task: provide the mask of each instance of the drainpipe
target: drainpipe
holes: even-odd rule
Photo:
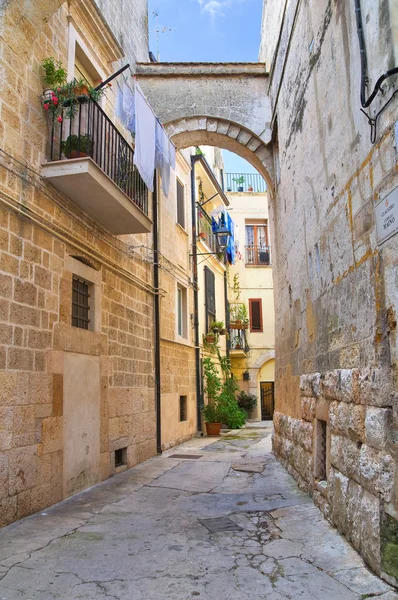
[[[154,256],[153,273],[155,293],[154,298],[154,339],[155,361],[155,384],[156,406],[156,435],[157,453],[162,455],[161,438],[161,373],[160,350],[160,308],[159,285],[159,259],[158,236],[158,205],[157,172],[155,169],[154,177],[154,181],[152,198],[153,202],[153,250]]]
[[[229,360],[230,355],[230,351],[229,332],[230,321],[229,314],[228,289],[228,283],[227,272],[225,272],[224,275],[224,292],[225,314],[225,327],[227,332],[226,345],[226,355]]]
[[[199,341],[199,326],[198,303],[198,283],[197,260],[197,237],[196,214],[196,196],[195,173],[195,166],[197,161],[201,159],[201,155],[191,155],[191,200],[192,222],[192,253],[193,275],[194,305],[194,333],[195,355],[196,387],[197,409],[197,428],[198,432],[202,432],[201,413],[203,405],[203,398],[201,392],[200,352]]]

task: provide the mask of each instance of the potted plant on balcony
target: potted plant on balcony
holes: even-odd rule
[[[52,57],[48,57],[43,60],[41,64],[44,74],[44,83],[46,87],[43,92],[43,98],[44,102],[50,101],[57,88],[61,88],[65,84],[67,76],[67,71],[63,66],[61,61],[57,61]]]
[[[249,186],[248,188],[248,192],[253,192],[254,191],[252,186]]]
[[[214,334],[219,335],[224,328],[224,324],[222,321],[218,321],[214,320],[210,325],[210,329]]]
[[[242,175],[236,178],[232,178],[235,182],[237,185],[237,190],[238,192],[242,192],[244,191],[244,187],[243,186],[245,182],[245,177]]]
[[[72,134],[65,140],[61,142],[61,149],[65,156],[69,159],[73,159],[81,157],[86,157],[92,155],[93,143],[92,138],[88,135],[80,135],[80,136]]]

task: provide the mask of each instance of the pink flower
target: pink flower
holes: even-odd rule
[[[56,105],[58,104],[58,98],[55,96],[53,96],[52,99],[53,104]]]
[[[57,119],[60,124],[63,120],[63,119],[60,115]]]
[[[58,92],[61,91],[61,87],[58,87],[57,90]]]
[[[49,109],[49,103],[44,103],[43,106],[46,111]]]

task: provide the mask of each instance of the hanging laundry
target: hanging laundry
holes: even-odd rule
[[[120,120],[125,128],[129,130],[131,133],[135,133],[135,99],[134,94],[129,85],[125,81],[122,86],[117,83],[116,111],[116,115]]]
[[[125,117],[125,121],[124,125],[130,132],[135,133],[135,98],[134,93],[131,89],[129,85],[125,82],[123,86],[123,110]]]
[[[170,142],[168,137],[165,131],[163,129],[163,162],[161,170],[162,190],[166,197],[168,197],[170,185]]]
[[[143,93],[139,85],[136,82],[135,92],[136,128],[134,162],[142,178],[150,191],[153,192],[153,184],[155,165],[155,148],[156,118]]]
[[[161,124],[157,118],[156,122],[155,137],[155,168],[161,169],[163,162],[163,134],[164,136],[163,128]]]
[[[159,121],[157,119],[156,126],[156,131],[155,168],[159,168],[162,182],[162,190],[166,197],[168,197],[170,185],[170,141],[164,129]]]
[[[175,170],[176,166],[176,148],[174,144],[169,140],[169,147],[170,165],[173,170]]]

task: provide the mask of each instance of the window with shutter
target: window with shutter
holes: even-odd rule
[[[181,227],[185,228],[185,188],[183,184],[177,179],[177,222]]]
[[[215,277],[213,272],[206,266],[204,270],[205,272],[205,300],[206,322],[206,330],[209,331],[211,322],[216,319],[215,294]]]
[[[250,324],[250,332],[263,332],[262,315],[262,299],[250,299],[249,302]]]

